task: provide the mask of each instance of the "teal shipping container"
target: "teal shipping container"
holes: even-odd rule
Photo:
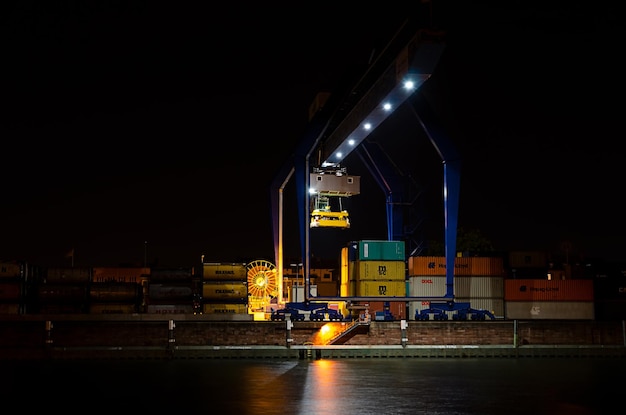
[[[365,261],[369,260],[376,261],[402,261],[406,260],[405,255],[405,241],[371,240],[360,240],[362,241],[350,242],[348,245],[348,256],[350,261]]]

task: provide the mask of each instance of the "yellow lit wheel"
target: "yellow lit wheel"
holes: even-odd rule
[[[246,265],[247,271],[248,292],[250,296],[260,298],[276,297],[278,295],[277,288],[277,272],[275,267],[271,262],[264,260],[256,260]]]

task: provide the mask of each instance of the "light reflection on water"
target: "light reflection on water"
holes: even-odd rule
[[[3,373],[1,384],[2,395],[24,403],[32,410],[63,410],[65,414],[78,413],[84,415],[85,409],[79,402],[89,402],[89,408],[99,412],[140,411],[144,415],[168,412],[187,413],[260,415],[267,414],[360,414],[452,414],[479,415],[502,414],[534,414],[567,415],[607,413],[611,406],[622,407],[622,380],[626,374],[626,362],[621,359],[418,359],[385,358],[381,359],[349,359],[284,361],[276,360],[86,361],[0,362]]]

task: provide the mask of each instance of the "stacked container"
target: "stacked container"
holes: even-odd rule
[[[207,314],[232,315],[235,314],[248,314],[248,299],[247,276],[248,270],[245,263],[203,263],[202,296],[202,313]]]
[[[182,267],[180,268],[151,268],[146,299],[146,313],[151,314],[193,314],[198,312],[200,293],[200,279],[195,276],[194,267]]]
[[[147,292],[150,273],[150,268],[138,267],[94,267],[92,270],[92,281],[89,292],[89,312],[92,314],[126,314],[142,312],[145,308],[145,299]]]
[[[0,262],[0,314],[23,314],[25,303],[25,292],[26,264],[18,261]]]
[[[542,251],[510,251],[508,254],[506,267],[508,271],[508,278],[527,279],[546,279],[547,277],[549,265],[547,252]]]
[[[383,312],[392,312],[394,320],[406,319],[406,301],[389,301],[394,297],[407,297],[405,247],[404,241],[364,240],[349,243],[345,255],[347,262],[346,272],[347,282],[343,281],[343,271],[342,276],[341,292],[347,291],[348,296],[363,297],[380,297],[380,301],[369,301],[367,305],[370,314],[375,316],[378,311],[381,315],[388,314]]]
[[[506,273],[504,267],[504,260],[500,257],[456,257],[454,262],[453,285],[454,302],[462,303],[469,303],[471,308],[491,311],[497,317],[502,318],[504,314],[504,282]],[[416,297],[443,297],[447,294],[446,258],[441,256],[416,256],[408,258],[409,282],[409,296]],[[430,308],[431,301],[426,300],[410,302],[409,312],[412,317],[417,312]],[[450,312],[449,319],[453,318],[452,312]]]
[[[88,267],[70,268],[62,268],[47,268],[44,272],[43,278],[36,285],[34,289],[34,307],[38,313],[45,314],[63,314],[88,313],[88,297],[92,274],[92,269]]]
[[[506,279],[505,284],[505,301],[506,305],[505,318],[510,319],[571,319],[594,320],[594,291],[593,280],[578,279],[572,280]]]

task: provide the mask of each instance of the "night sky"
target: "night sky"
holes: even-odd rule
[[[625,164],[623,112],[624,82],[623,46],[626,33],[623,21],[612,2],[564,2],[556,6],[537,2],[433,2],[432,9],[419,2],[407,11],[388,4],[344,10],[332,5],[285,6],[281,4],[251,2],[214,6],[145,1],[111,2],[12,2],[2,3],[3,72],[0,173],[0,260],[24,260],[47,266],[70,266],[69,249],[74,249],[74,266],[152,265],[157,266],[190,266],[201,261],[232,262],[274,257],[269,196],[271,182],[307,129],[308,109],[318,91],[339,89],[348,74],[357,73],[381,50],[408,15],[416,16],[426,24],[446,31],[446,49],[434,74],[419,92],[430,103],[463,156],[459,227],[481,230],[497,250],[548,250],[585,258],[626,260],[626,230],[622,197]],[[441,162],[408,112],[401,110],[374,134],[374,139],[388,139],[399,161],[425,184],[432,202],[425,208],[433,238],[443,238]],[[362,194],[351,199],[352,229],[314,235],[311,252],[318,257],[339,258],[339,249],[351,240],[387,238],[384,196],[355,157],[345,159],[349,174],[362,176]],[[296,223],[285,225],[290,241],[298,231]],[[291,244],[285,254],[299,256],[299,247]]]

